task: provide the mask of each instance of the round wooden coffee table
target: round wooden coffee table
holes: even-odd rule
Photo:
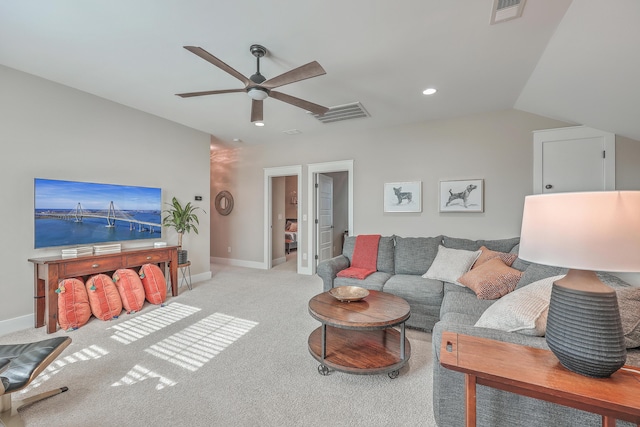
[[[411,349],[409,341],[405,336],[405,322],[410,316],[410,306],[404,299],[385,292],[369,291],[369,295],[362,300],[353,302],[341,302],[327,292],[314,296],[309,302],[309,314],[323,324],[311,333],[308,340],[309,351],[314,358],[319,361],[318,372],[323,375],[328,375],[331,369],[338,371],[356,374],[370,374],[387,373],[391,379],[399,376],[399,370],[410,358]],[[399,330],[393,327],[399,325]]]

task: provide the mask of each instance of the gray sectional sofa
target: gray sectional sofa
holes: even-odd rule
[[[455,284],[421,277],[430,267],[438,252],[439,245],[449,248],[475,251],[483,246],[494,251],[517,254],[519,238],[491,240],[472,240],[445,236],[417,237],[382,236],[378,248],[377,271],[363,280],[337,277],[339,271],[349,267],[355,246],[356,236],[346,237],[343,254],[318,264],[317,274],[322,278],[325,292],[333,287],[351,285],[392,293],[407,300],[411,308],[411,316],[406,324],[410,327],[432,332],[434,362],[433,371],[433,402],[435,419],[439,427],[464,425],[464,374],[443,368],[439,362],[441,336],[444,331],[449,331],[499,340],[548,350],[544,337],[532,336],[474,326],[485,310],[498,300],[480,300],[471,289]],[[593,414],[485,387],[479,386],[477,392],[477,425],[489,427],[512,426],[601,426],[601,418]],[[517,258],[511,266],[522,272],[516,290],[544,278],[560,275],[567,271],[559,268],[529,263]],[[615,288],[631,286],[614,276],[600,272],[601,280]],[[628,350],[627,364],[640,367],[640,347]],[[619,426],[632,426],[627,422],[617,421]]]

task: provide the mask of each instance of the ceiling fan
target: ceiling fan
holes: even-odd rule
[[[183,93],[177,95],[183,98],[237,92],[246,92],[252,100],[251,117],[251,122],[263,121],[263,100],[269,97],[282,101],[309,111],[315,114],[322,115],[327,112],[328,108],[308,101],[273,90],[278,87],[325,74],[325,71],[316,60],[267,80],[260,72],[260,58],[264,57],[267,52],[266,48],[260,45],[255,44],[250,47],[250,51],[257,60],[257,72],[248,78],[200,47],[190,46],[183,47],[241,81],[245,86],[244,88]]]

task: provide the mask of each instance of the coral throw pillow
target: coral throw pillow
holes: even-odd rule
[[[459,278],[458,282],[474,291],[479,299],[497,299],[513,291],[521,277],[522,272],[508,266],[498,257],[496,257],[471,270]]]
[[[60,282],[56,291],[58,295],[58,322],[61,328],[68,331],[77,329],[87,323],[92,314],[86,290],[85,285],[81,280],[74,278],[65,279]]]
[[[507,253],[495,251],[489,249],[484,246],[480,247],[481,253],[472,268],[473,269],[478,267],[484,263],[494,258],[500,258],[507,266],[511,266],[517,257],[517,254],[513,253]]]
[[[113,275],[113,280],[119,293],[124,309],[129,313],[133,313],[141,310],[144,304],[145,298],[145,291],[141,279],[136,271],[129,269],[117,269]]]
[[[110,320],[119,316],[123,309],[121,299],[118,291],[111,277],[105,274],[98,274],[89,278],[86,284],[86,290],[93,315],[97,318],[103,320]]]
[[[140,269],[139,273],[144,289],[146,300],[153,304],[161,304],[166,300],[167,286],[165,278],[160,268],[154,264],[145,264]]]

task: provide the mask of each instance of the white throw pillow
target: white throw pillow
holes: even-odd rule
[[[504,296],[498,300],[485,311],[474,326],[519,333],[532,336],[544,336],[546,331],[547,315],[553,282],[564,277],[564,275],[558,275],[540,280],[518,289]]]
[[[436,256],[432,264],[427,271],[422,277],[456,284],[462,286],[458,281],[459,278],[469,271],[482,252],[481,250],[476,251],[472,251],[448,248],[440,245]]]

